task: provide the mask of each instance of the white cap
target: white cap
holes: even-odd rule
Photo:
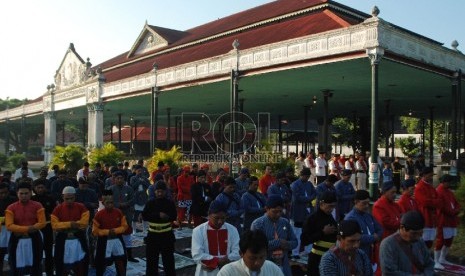
[[[63,190],[62,192],[63,196],[65,194],[75,194],[76,192],[74,187],[70,186],[66,186]]]

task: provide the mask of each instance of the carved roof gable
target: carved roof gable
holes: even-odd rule
[[[86,77],[86,73],[87,67],[84,61],[75,50],[73,43],[71,43],[55,75],[55,85],[57,90],[64,89],[78,85],[85,81]]]
[[[184,32],[165,28],[154,26],[149,25],[146,23],[143,29],[138,37],[136,41],[133,45],[127,56],[128,58],[135,55],[139,55],[159,48],[165,47],[183,37],[185,34]]]

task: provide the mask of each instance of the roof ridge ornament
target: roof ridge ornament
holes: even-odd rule
[[[373,6],[371,13],[372,16],[374,17],[378,17],[378,16],[380,12],[379,8],[375,5],[376,6]]]
[[[461,52],[457,49],[459,45],[459,44],[457,40],[453,40],[451,44],[451,46],[453,49],[454,50],[458,52]]]

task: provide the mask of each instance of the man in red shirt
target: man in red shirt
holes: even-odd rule
[[[275,178],[272,175],[272,169],[270,165],[266,165],[265,170],[265,174],[260,178],[259,183],[259,190],[266,198],[268,189],[272,184],[276,182]]]
[[[72,269],[76,275],[87,275],[88,269],[88,249],[86,235],[85,231],[88,225],[90,213],[82,203],[75,202],[75,196],[76,192],[74,187],[68,186],[63,189],[63,202],[55,208],[51,216],[51,224],[54,231],[56,231],[55,251],[55,257],[54,259],[56,271],[56,275],[67,275]]]
[[[43,244],[41,235],[39,230],[45,227],[46,223],[45,214],[45,210],[42,205],[38,202],[30,200],[32,193],[31,188],[31,184],[27,182],[19,183],[17,190],[18,201],[8,206],[5,212],[5,223],[6,227],[12,234],[10,238],[8,250],[11,275],[24,275],[29,274],[33,276],[37,276],[42,275],[41,263],[42,259]]]
[[[398,230],[400,226],[401,210],[399,206],[395,202],[396,193],[397,189],[392,181],[388,181],[383,184],[381,191],[382,195],[375,203],[373,207],[372,213],[376,220],[380,223],[383,228],[383,239],[388,236],[394,233]]]
[[[436,237],[437,215],[437,208],[441,202],[435,189],[433,186],[433,175],[434,175],[432,167],[426,167],[422,169],[420,181],[417,184],[414,191],[414,196],[417,202],[418,207],[419,211],[423,216],[425,220],[425,227],[423,233],[423,238],[428,248],[431,248]]]
[[[460,205],[456,199],[453,192],[450,189],[450,184],[453,180],[453,177],[448,174],[442,176],[441,183],[436,190],[441,203],[438,207],[438,217],[437,238],[435,246],[435,262],[443,264],[451,264],[445,260],[452,243],[453,239],[457,234],[458,216],[460,210]]]
[[[186,212],[187,214],[187,220],[190,221],[189,214],[192,203],[192,199],[190,191],[192,185],[195,181],[194,177],[190,173],[190,166],[184,166],[182,175],[178,176],[177,181],[177,189],[178,193],[177,197],[178,203],[177,213],[177,217],[180,227],[182,223],[186,218]]]
[[[95,259],[96,269],[96,276],[103,276],[107,265],[108,261],[114,261],[117,272],[117,275],[126,275],[127,260],[125,243],[124,243],[122,235],[128,228],[127,220],[122,211],[114,207],[113,192],[110,190],[103,190],[102,201],[105,208],[97,212],[93,220],[92,234],[97,237],[97,242]]]
[[[415,180],[410,178],[405,180],[402,183],[403,192],[400,198],[397,203],[401,209],[402,213],[405,213],[409,211],[417,211],[418,209],[416,201],[414,197],[413,197],[415,186]]]

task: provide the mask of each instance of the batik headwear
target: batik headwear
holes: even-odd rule
[[[309,168],[303,168],[300,173],[301,176],[310,176],[311,174],[311,172]]]
[[[164,166],[164,162],[162,161],[158,161],[157,166],[158,167],[163,167]]]
[[[279,195],[270,195],[267,200],[266,203],[266,207],[271,208],[275,208],[279,206],[284,207],[284,202],[281,196]]]
[[[369,198],[370,196],[368,191],[364,190],[357,190],[355,193],[354,200],[365,200]]]
[[[407,230],[420,230],[424,228],[425,224],[425,222],[423,216],[417,211],[409,211],[402,215],[400,224],[404,226]]]
[[[243,168],[240,170],[240,174],[247,174],[248,176],[249,172],[248,168]]]
[[[156,182],[155,185],[154,190],[166,190],[167,188],[166,183],[164,181],[160,180]]]
[[[352,174],[352,171],[349,169],[344,169],[343,171],[342,169],[341,175],[344,176],[348,176]]]
[[[222,212],[226,213],[228,208],[226,207],[228,206],[221,201],[215,200],[213,201],[212,201],[209,207],[209,211],[208,212],[209,214],[213,214],[217,213]]]
[[[403,189],[407,189],[407,188],[415,186],[415,180],[410,178],[405,180],[402,183],[402,185]]]
[[[287,178],[286,177],[286,176],[284,172],[281,171],[277,173],[276,178],[277,179]]]
[[[388,191],[394,187],[394,182],[392,181],[387,181],[383,183],[382,186],[381,193],[384,193]]]
[[[338,179],[336,175],[331,174],[331,175],[328,176],[326,180],[331,183],[334,183],[338,181]]]
[[[116,178],[117,177],[121,177],[119,176],[124,177],[123,172],[119,170],[118,170],[114,172],[113,171],[112,176]]]
[[[163,174],[161,173],[157,173],[155,176],[155,181],[163,180]]]
[[[443,182],[451,183],[449,182],[452,182],[454,180],[453,176],[449,175],[450,174],[447,174],[443,175],[440,179],[441,184]]]
[[[337,202],[337,198],[334,192],[326,191],[320,196],[319,202],[329,203],[328,204]]]
[[[197,176],[198,177],[206,176],[206,172],[203,170],[199,170]]]
[[[433,171],[433,167],[424,167],[421,172],[420,175],[421,176],[423,176],[427,174],[435,172]]]
[[[360,226],[358,222],[354,220],[343,220],[339,222],[338,229],[338,235],[339,235],[343,238],[350,236],[351,236],[357,233],[361,234],[361,230]]]

